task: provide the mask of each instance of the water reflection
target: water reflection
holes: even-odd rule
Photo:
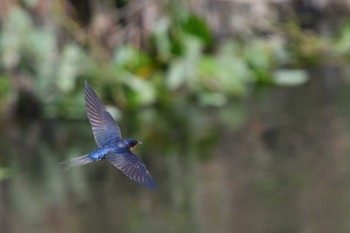
[[[348,218],[350,210],[349,132],[348,128],[349,114],[349,87],[343,79],[335,80],[326,72],[319,72],[308,84],[296,88],[259,91],[244,104],[234,103],[222,109],[210,109],[192,106],[185,103],[166,109],[146,109],[125,115],[121,123],[123,134],[145,142],[137,150],[160,186],[160,190],[154,191],[134,183],[106,162],[95,163],[64,173],[57,163],[92,150],[95,146],[90,126],[87,121],[55,121],[7,122],[2,125],[0,169],[11,168],[9,176],[1,176],[0,187],[0,232],[205,232],[349,232],[350,228]]]

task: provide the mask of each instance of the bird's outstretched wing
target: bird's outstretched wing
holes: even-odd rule
[[[129,151],[126,152],[117,154],[113,153],[105,155],[105,159],[106,159],[116,167],[122,171],[125,175],[134,181],[138,183],[146,186],[153,189],[158,189],[157,185],[151,176],[145,165],[141,159],[136,156],[136,155]]]
[[[84,89],[85,95],[85,104],[88,118],[92,128],[95,140],[99,147],[103,148],[104,147],[110,145],[115,142],[121,140],[121,134],[120,129],[118,125],[108,111],[102,102],[93,90],[85,80],[85,85]]]

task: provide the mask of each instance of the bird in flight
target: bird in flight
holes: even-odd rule
[[[135,182],[153,189],[159,189],[142,160],[138,156],[131,152],[140,142],[134,139],[122,139],[120,129],[118,125],[108,111],[93,89],[89,85],[87,81],[85,81],[84,91],[85,95],[85,104],[88,118],[91,125],[94,137],[97,144],[98,148],[85,155],[71,159],[62,163],[70,162],[74,164],[66,170],[100,160],[105,159],[124,173],[128,177]]]

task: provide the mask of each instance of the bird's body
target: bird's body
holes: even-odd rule
[[[142,160],[130,151],[135,147],[141,143],[134,139],[122,139],[119,127],[96,94],[85,80],[85,100],[87,115],[92,126],[94,137],[99,147],[86,155],[71,159],[68,161],[74,164],[70,168],[83,165],[100,160],[105,159],[111,163],[131,179],[138,183],[154,189],[158,188],[157,184],[154,181]]]
[[[118,153],[116,152],[121,150],[116,147],[111,147],[107,148],[98,148],[94,150],[88,154],[88,158],[93,161],[98,161],[103,159],[106,154],[111,153]]]
[[[100,148],[98,148],[94,150],[88,154],[88,158],[92,160],[92,161],[96,161],[100,160],[104,158],[106,154],[114,153],[117,154],[122,154],[132,150],[132,144],[129,143],[128,140],[123,139],[108,147]]]

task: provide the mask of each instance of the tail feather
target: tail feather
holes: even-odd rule
[[[65,171],[65,172],[75,167],[81,166],[92,162],[94,161],[92,160],[88,157],[88,153],[87,155],[84,155],[79,157],[73,158],[69,160],[59,163],[60,164],[72,163],[73,165],[63,170]]]

